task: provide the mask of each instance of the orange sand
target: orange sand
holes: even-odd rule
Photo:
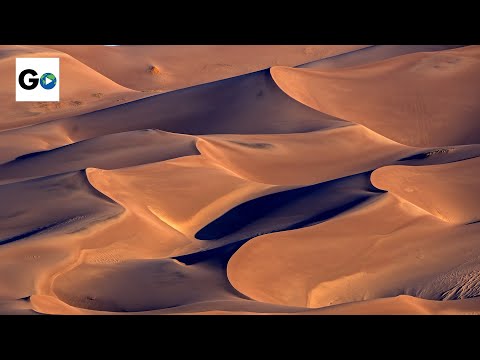
[[[0,249],[0,314],[15,314],[479,314],[480,221],[480,131],[479,122],[480,46],[358,46],[87,46],[0,46],[0,70],[13,74],[16,57],[60,57],[62,82],[60,103],[15,103],[15,85],[7,75],[0,80]]]

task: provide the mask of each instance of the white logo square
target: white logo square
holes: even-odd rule
[[[60,58],[16,58],[16,101],[27,101],[56,102],[60,101]]]

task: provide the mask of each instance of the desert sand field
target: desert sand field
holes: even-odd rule
[[[480,46],[440,45],[212,45],[92,46],[69,45],[1,46],[0,70],[7,75],[0,79],[0,314],[196,314],[202,315],[238,314],[331,315],[348,314],[480,314]],[[15,58],[60,58],[61,79],[60,102],[15,102]]]

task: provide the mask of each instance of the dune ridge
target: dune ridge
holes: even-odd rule
[[[273,78],[280,88],[297,100],[313,108],[336,117],[361,124],[382,135],[406,145],[423,147],[452,145],[473,144],[480,142],[477,117],[478,111],[476,97],[479,82],[480,46],[470,46],[461,48],[434,52],[412,53],[372,63],[345,68],[323,70],[311,69],[297,69],[285,67],[272,67],[271,72]],[[437,106],[438,102],[442,103],[441,107]],[[446,126],[450,131],[444,131]]]
[[[194,46],[190,45],[145,46],[131,46],[109,47],[95,45],[85,46],[59,45],[46,45],[46,47],[69,54],[109,78],[131,89],[143,91],[169,91],[201,84],[262,70],[274,65],[295,66],[310,61],[333,56],[366,47],[365,45],[318,45],[312,46],[290,45],[286,46],[250,45],[233,46],[225,45]],[[110,66],[113,62],[117,66]]]
[[[0,46],[0,69],[11,71],[16,56],[56,56],[62,60],[62,102],[58,108],[36,103],[14,104],[11,83],[0,83],[0,161],[0,291],[0,314],[197,314],[201,315],[238,314],[326,315],[333,314],[479,314],[480,209],[477,201],[480,149],[478,120],[479,46],[438,45],[246,46]]]

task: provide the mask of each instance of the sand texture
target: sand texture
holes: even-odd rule
[[[61,60],[61,102],[16,102],[13,75],[0,78],[0,314],[158,314],[270,314],[299,315],[374,314],[480,314],[480,46],[438,45],[404,45],[132,46],[0,46],[0,71],[14,74],[16,57],[57,57]]]

